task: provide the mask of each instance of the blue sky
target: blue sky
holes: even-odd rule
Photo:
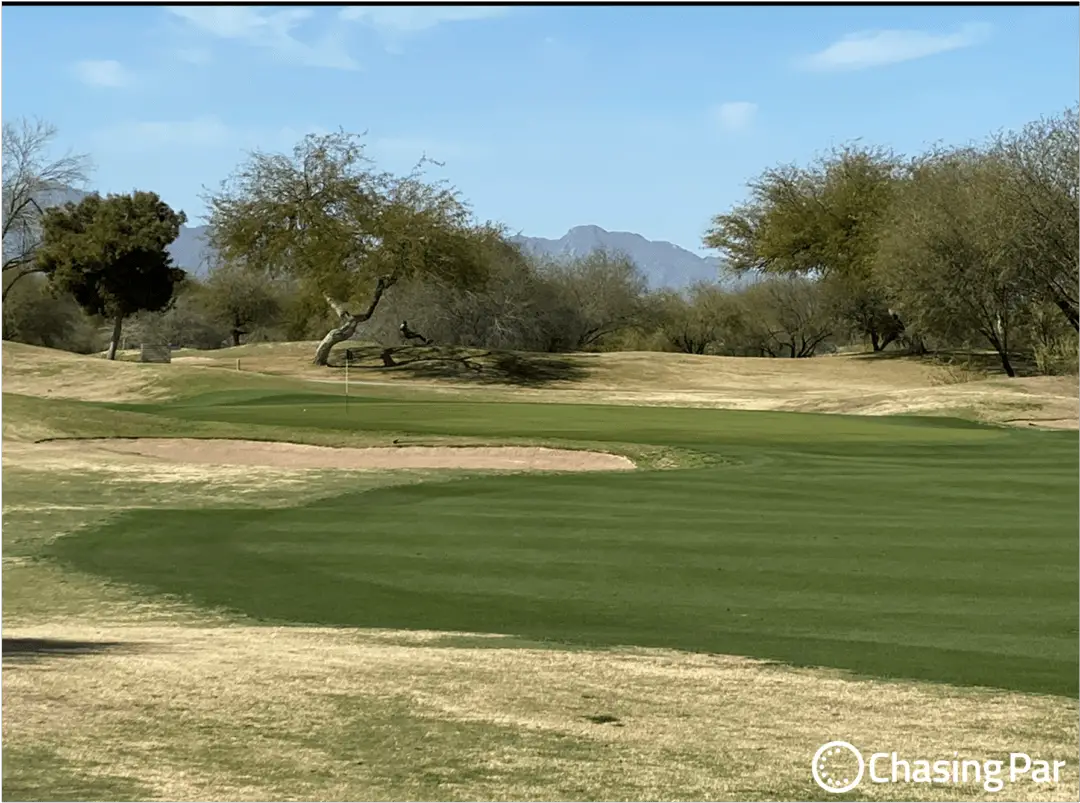
[[[285,152],[307,131],[368,131],[369,154],[387,169],[406,171],[424,154],[446,163],[434,173],[458,186],[478,214],[534,236],[559,237],[571,226],[589,224],[671,241],[697,252],[710,218],[743,199],[745,181],[777,162],[806,161],[825,148],[859,138],[912,154],[934,142],[963,143],[1062,109],[1080,98],[1080,9],[1073,7],[528,7],[11,7],[3,9],[3,120],[37,115],[59,126],[58,146],[89,153],[96,164],[91,187],[107,192],[152,189],[199,224],[203,188],[216,186],[252,148]]]

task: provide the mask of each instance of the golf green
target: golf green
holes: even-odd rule
[[[110,578],[273,622],[501,633],[532,639],[588,645],[637,645],[746,655],[798,664],[842,668],[866,674],[1077,695],[1078,557],[1078,447],[1076,435],[985,427],[950,419],[876,418],[708,410],[356,398],[347,417],[333,396],[229,393],[166,405],[114,405],[178,419],[345,430],[555,441],[648,445],[694,450],[707,458],[700,467],[663,471],[485,476],[399,486],[327,499],[298,509],[139,510],[53,546],[56,558]]]

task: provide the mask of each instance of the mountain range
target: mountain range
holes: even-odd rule
[[[651,288],[665,288],[682,289],[697,281],[719,281],[722,262],[718,258],[700,256],[670,242],[649,240],[637,233],[609,231],[594,225],[575,226],[558,240],[520,235],[510,238],[527,252],[556,259],[582,257],[599,250],[624,254],[634,262],[645,275]],[[184,226],[175,242],[168,247],[176,265],[195,275],[205,275],[212,253],[206,241],[207,226],[188,227]],[[45,205],[79,201],[88,193],[71,189],[47,199]]]
[[[684,288],[697,281],[718,281],[722,263],[719,259],[701,257],[685,249],[666,241],[651,241],[636,233],[624,232],[610,232],[593,224],[571,228],[561,239],[551,239],[518,235],[509,239],[520,244],[526,252],[558,259],[581,257],[600,250],[625,254],[643,271],[651,288]],[[203,274],[210,251],[206,241],[206,226],[192,228],[183,227],[178,238],[169,248],[177,266],[197,274]]]
[[[684,288],[697,281],[718,281],[723,262],[716,258],[699,256],[682,247],[666,241],[651,241],[639,234],[629,232],[609,231],[594,225],[575,226],[557,240],[518,235],[510,239],[522,245],[526,251],[556,259],[582,257],[599,250],[625,254],[638,266],[648,279],[651,288]]]

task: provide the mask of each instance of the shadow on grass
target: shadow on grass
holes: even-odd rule
[[[947,369],[958,369],[975,374],[985,375],[986,378],[1006,376],[999,356],[992,352],[972,352],[951,350],[937,351],[919,355],[897,349],[877,352],[865,352],[852,355],[853,359],[864,361],[877,361],[904,360]],[[1020,354],[1010,354],[1009,359],[1017,377],[1024,377],[1040,375],[1037,365],[1030,355]]]
[[[511,385],[523,387],[542,387],[551,383],[583,381],[590,373],[570,357],[564,356],[433,346],[411,346],[389,347],[362,345],[348,347],[351,354],[350,367],[370,375],[398,375],[413,379],[440,379],[488,385]],[[338,349],[331,355],[329,366],[343,369],[347,349]]]
[[[130,646],[120,642],[103,641],[99,642],[56,639],[13,638],[3,637],[2,642],[3,661],[32,661],[50,657],[74,657],[98,654],[111,650],[126,648]]]

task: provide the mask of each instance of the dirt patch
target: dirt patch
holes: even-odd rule
[[[524,470],[541,471],[600,471],[633,469],[636,465],[626,457],[603,453],[535,447],[464,447],[422,446],[338,448],[276,442],[215,439],[90,439],[78,442],[87,448],[189,464],[275,467],[293,469],[354,469],[358,470],[421,469]]]

